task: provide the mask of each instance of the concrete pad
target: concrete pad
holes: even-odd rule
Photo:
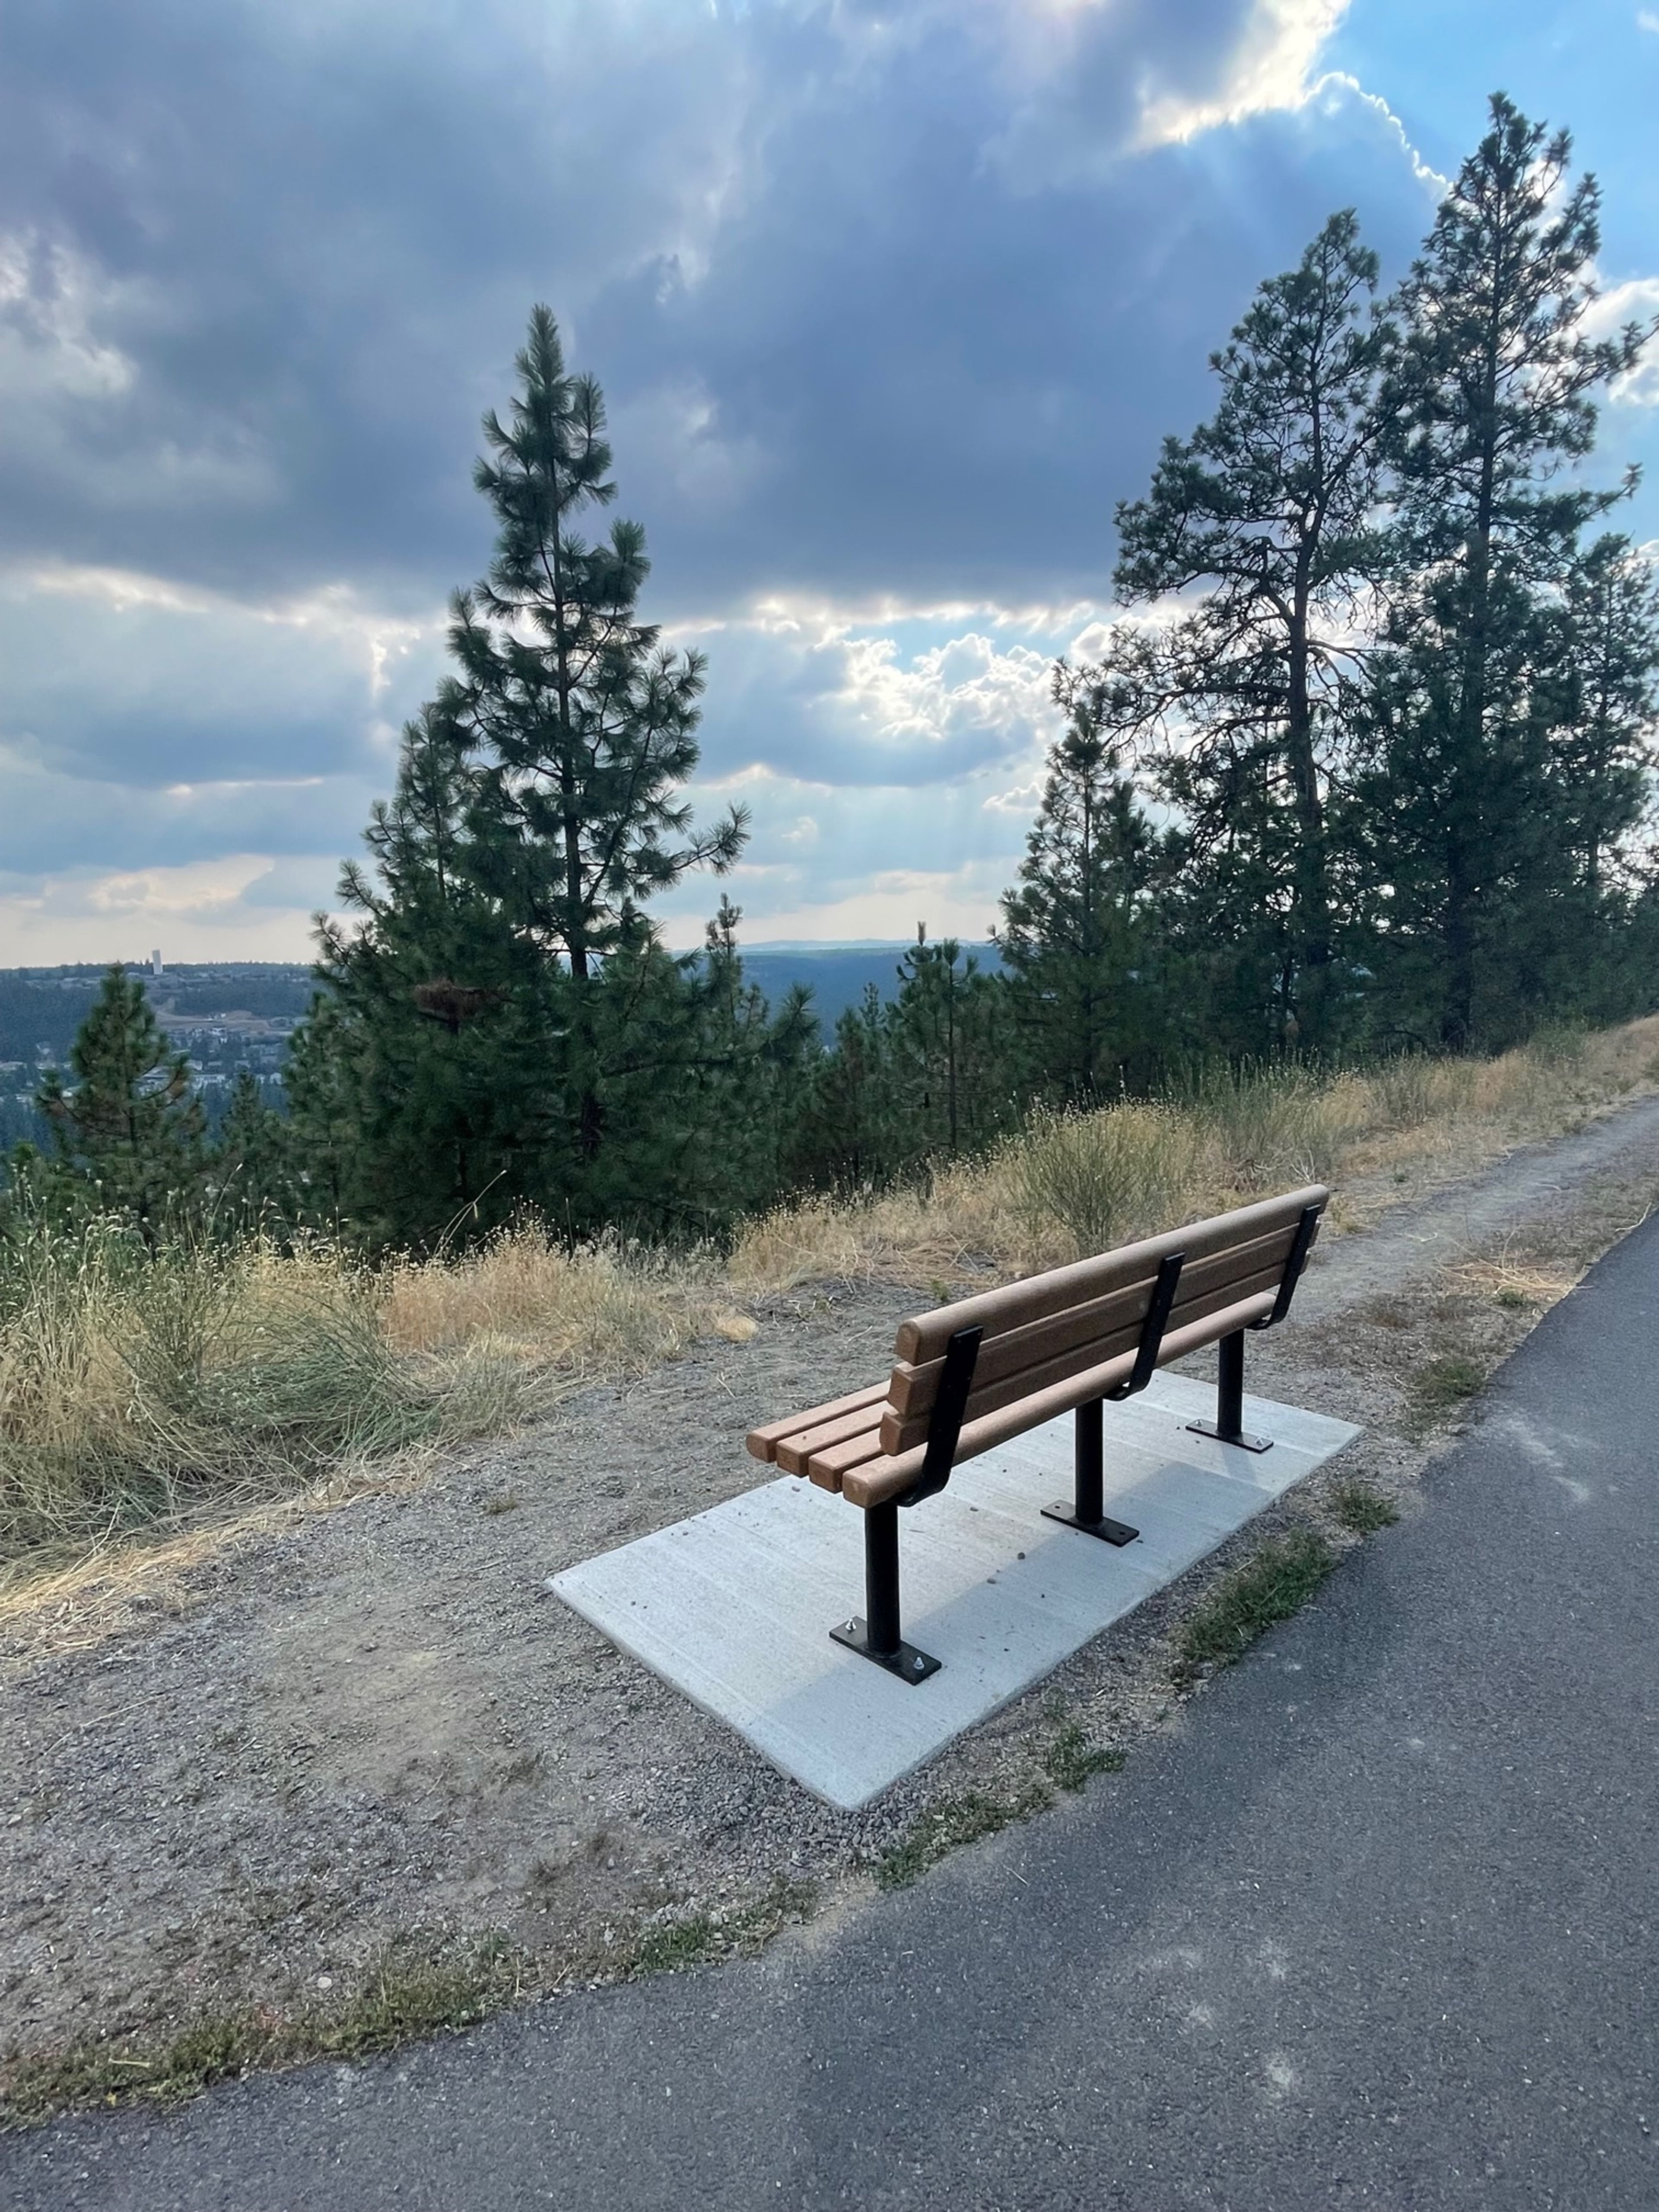
[[[913,1687],[830,1641],[829,1628],[863,1609],[863,1515],[836,1497],[788,1475],[559,1574],[552,1586],[573,1608],[818,1796],[847,1810],[860,1806],[1032,1684],[1200,1559],[1359,1432],[1352,1425],[1247,1396],[1245,1428],[1275,1438],[1273,1449],[1260,1455],[1188,1433],[1185,1424],[1213,1413],[1213,1386],[1164,1373],[1138,1399],[1107,1407],[1105,1509],[1140,1530],[1137,1542],[1119,1549],[1042,1518],[1041,1507],[1071,1491],[1073,1425],[1069,1415],[956,1469],[947,1492],[900,1516],[904,1634],[943,1662],[939,1674]]]

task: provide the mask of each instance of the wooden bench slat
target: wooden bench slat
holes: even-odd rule
[[[867,1460],[882,1455],[879,1424],[859,1436],[826,1447],[812,1455],[805,1470],[812,1481],[824,1487],[844,1489],[845,1475]]]
[[[1031,1394],[1042,1394],[1080,1371],[1091,1370],[1109,1361],[1125,1358],[1131,1366],[1139,1338],[1140,1316],[1133,1324],[1019,1370],[969,1395],[964,1427]],[[1242,1279],[1224,1279],[1193,1299],[1177,1300],[1165,1332],[1164,1344],[1187,1327],[1259,1293],[1275,1291],[1283,1273],[1283,1255],[1276,1261]],[[927,1411],[901,1419],[890,1407],[880,1425],[883,1449],[890,1454],[902,1453],[926,1442],[929,1417]],[[1176,1355],[1160,1352],[1159,1365]]]
[[[807,1430],[797,1431],[781,1440],[776,1446],[775,1462],[785,1474],[799,1474],[807,1472],[807,1463],[815,1453],[831,1445],[853,1440],[866,1432],[879,1432],[884,1415],[884,1401],[878,1401]]]
[[[1311,1186],[1152,1238],[910,1318],[899,1325],[896,1356],[914,1367],[942,1357],[951,1335],[961,1328],[981,1325],[989,1333],[1023,1325],[1060,1313],[1153,1274],[1163,1258],[1183,1251],[1190,1263],[1282,1227],[1292,1231],[1305,1206],[1324,1207],[1330,1194],[1323,1186]]]
[[[778,1443],[805,1429],[821,1425],[842,1414],[885,1401],[888,1386],[885,1382],[762,1425],[749,1432],[744,1445],[751,1455],[769,1464],[775,1462]]]
[[[1141,1279],[1109,1294],[988,1337],[981,1347],[973,1380],[975,1395],[1019,1373],[1036,1370],[1067,1352],[1085,1355],[1084,1364],[1095,1364],[1119,1347],[1108,1341],[1127,1328],[1138,1331],[1146,1316],[1156,1277],[1155,1269]],[[1281,1226],[1267,1235],[1185,1266],[1180,1279],[1175,1313],[1236,1281],[1254,1290],[1262,1285],[1255,1279],[1284,1265],[1290,1253],[1294,1231]],[[888,1392],[888,1407],[901,1419],[925,1417],[931,1410],[945,1363],[940,1358],[919,1366],[902,1363],[895,1366]],[[1089,1359],[1086,1351],[1096,1344],[1107,1346]]]
[[[1132,1351],[963,1426],[953,1463],[960,1463],[1096,1398],[1127,1378],[1134,1365]],[[886,1454],[853,1464],[843,1471],[842,1492],[850,1504],[866,1509],[884,1503],[910,1487],[921,1472],[926,1448],[917,1447],[896,1455]],[[1163,1363],[1172,1361],[1263,1318],[1272,1310],[1276,1292],[1266,1290],[1194,1322],[1164,1337]]]

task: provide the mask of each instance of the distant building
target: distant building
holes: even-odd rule
[[[158,948],[150,953],[150,967],[153,976],[159,978],[164,974],[164,969],[161,953]]]

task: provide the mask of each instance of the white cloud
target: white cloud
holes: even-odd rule
[[[1196,97],[1177,89],[1164,91],[1150,88],[1143,99],[1139,143],[1146,147],[1187,142],[1203,131],[1239,123],[1258,114],[1300,106],[1316,90],[1310,74],[1318,55],[1347,9],[1350,0],[1257,0],[1222,83]]]
[[[210,860],[109,872],[61,872],[0,897],[0,963],[20,965],[70,961],[144,960],[158,946],[169,960],[305,960],[311,956],[312,912],[331,897],[332,873],[319,863],[301,870],[266,855],[233,853]]]
[[[913,939],[919,921],[926,923],[931,939],[954,934],[969,945],[985,943],[998,916],[998,899],[1010,872],[998,863],[976,860],[954,868],[882,872],[860,888],[828,896],[807,896],[796,904],[765,905],[751,897],[746,902],[743,938],[747,942],[843,943],[867,939],[895,941]],[[736,891],[741,899],[745,887],[739,881]]]
[[[1650,326],[1659,316],[1659,276],[1630,279],[1601,293],[1584,317],[1584,330],[1594,337],[1612,337],[1632,322]],[[1634,369],[1614,382],[1608,395],[1613,401],[1638,405],[1659,405],[1659,338],[1650,340]]]
[[[1357,100],[1381,117],[1408,161],[1413,175],[1439,199],[1450,189],[1452,179],[1432,167],[1424,158],[1406,131],[1404,123],[1382,95],[1366,90],[1353,76],[1343,71],[1328,71],[1321,76],[1308,87],[1304,106],[1317,102],[1330,112],[1345,100]]]
[[[128,355],[95,336],[94,325],[122,289],[100,276],[88,258],[31,230],[0,232],[0,386],[13,406],[45,398],[106,399],[127,392],[135,380],[135,365]]]

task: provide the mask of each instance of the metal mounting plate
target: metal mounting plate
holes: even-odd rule
[[[942,1662],[902,1640],[896,1650],[883,1652],[870,1648],[866,1622],[863,1617],[855,1617],[830,1630],[831,1639],[912,1685],[921,1683],[939,1670]]]
[[[1224,1433],[1214,1421],[1197,1420],[1186,1425],[1188,1431],[1215,1438],[1222,1442],[1258,1454],[1272,1449],[1273,1440],[1242,1432],[1230,1436]]]
[[[1043,1516],[1120,1547],[1137,1540],[1140,1531],[1128,1524],[1104,1516],[1097,1520],[1079,1519],[1073,1504],[1065,1500],[1059,1500],[1041,1509]]]

